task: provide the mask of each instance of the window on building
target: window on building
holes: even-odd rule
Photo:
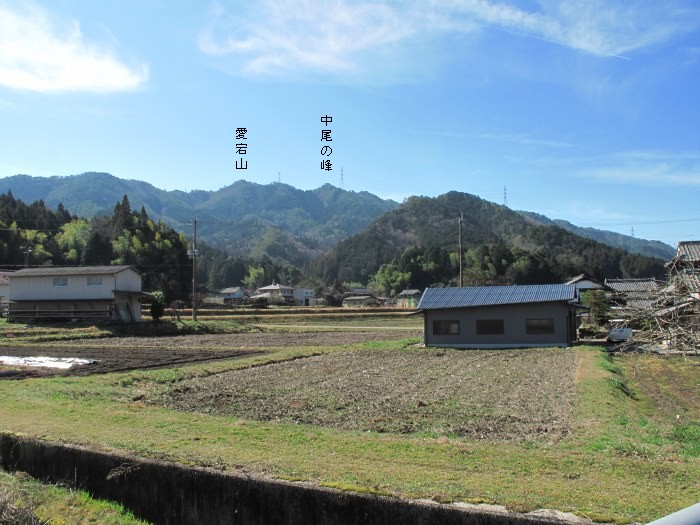
[[[67,285],[67,277],[54,277],[53,280],[53,286],[56,287],[66,287]]]
[[[476,335],[500,335],[504,334],[504,319],[489,319],[487,320],[476,320]]]
[[[87,278],[87,282],[88,286],[101,286],[102,284],[102,277],[100,276],[88,276]]]
[[[554,319],[526,319],[526,334],[554,334]]]
[[[460,335],[460,322],[457,320],[433,320],[433,335]]]

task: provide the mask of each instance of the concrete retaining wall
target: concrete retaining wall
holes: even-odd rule
[[[52,482],[62,482],[87,491],[97,498],[119,502],[139,517],[156,524],[261,525],[407,525],[412,524],[469,525],[505,525],[562,524],[557,519],[516,514],[489,513],[454,506],[405,501],[392,498],[358,494],[281,481],[262,479],[204,469],[187,468],[182,465],[100,452],[77,446],[52,443],[0,433],[0,466],[7,471],[24,471],[36,478]]]

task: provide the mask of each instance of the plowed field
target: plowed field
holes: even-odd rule
[[[50,375],[82,375],[143,369],[164,368],[184,365],[184,364],[244,357],[270,349],[300,346],[340,346],[372,341],[390,340],[405,337],[418,337],[421,332],[387,332],[379,330],[368,331],[263,333],[252,333],[163,337],[118,337],[79,343],[47,343],[39,347],[0,345],[0,356],[41,356],[88,359],[95,362],[65,370],[38,367],[0,366],[0,378],[40,377]]]

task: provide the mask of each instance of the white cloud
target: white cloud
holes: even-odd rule
[[[699,26],[700,10],[694,7],[678,8],[673,0],[667,2],[591,0],[540,0],[537,10],[521,8],[516,0],[501,2],[490,0],[366,0],[362,1],[334,0],[329,2],[317,0],[263,0],[234,8],[223,0],[212,9],[211,23],[200,35],[200,49],[207,54],[235,57],[241,61],[236,66],[242,74],[275,74],[285,71],[306,71],[333,73],[360,72],[394,66],[386,60],[386,52],[430,41],[431,37],[473,33],[481,30],[496,29],[542,40],[599,56],[618,56],[665,41],[679,33]],[[402,59],[412,61],[405,54]],[[418,64],[416,70],[426,64]]]
[[[43,92],[70,91],[110,92],[137,89],[148,80],[148,65],[129,66],[118,59],[113,50],[86,42],[77,21],[63,22],[54,19],[39,5],[22,1],[9,8],[8,3],[0,4],[0,85],[15,89]]]

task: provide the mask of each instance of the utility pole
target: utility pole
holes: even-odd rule
[[[197,220],[193,219],[192,223],[194,228],[193,242],[191,250],[188,250],[188,254],[192,260],[192,270],[193,274],[192,279],[192,284],[193,288],[192,293],[192,320],[197,322],[197,289],[196,266],[196,260],[199,253],[197,249]]]
[[[29,256],[32,252],[33,251],[31,246],[26,246],[22,248],[24,255],[24,266],[25,268],[29,266]]]
[[[463,213],[461,213],[459,221],[459,280],[459,286],[463,288],[463,243],[462,245],[463,235],[462,231],[463,225]]]

